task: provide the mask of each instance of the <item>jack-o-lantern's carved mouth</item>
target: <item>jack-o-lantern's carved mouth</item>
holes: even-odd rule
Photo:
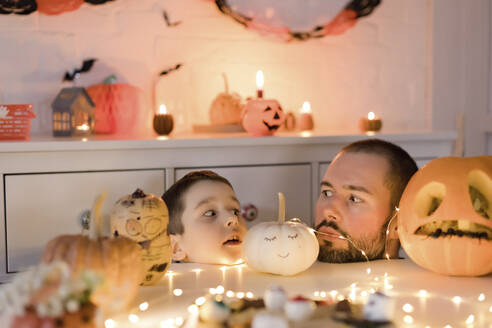
[[[289,253],[288,253],[284,255],[280,254],[277,254],[278,256],[285,259],[286,258],[291,254]]]
[[[268,124],[266,121],[263,121],[263,124],[267,127],[269,131],[273,131],[277,130],[280,126],[280,125],[273,124],[273,125]]]
[[[415,234],[419,235],[423,235],[435,238],[451,236],[474,238],[488,240],[492,240],[492,229],[489,228],[483,225],[463,220],[451,220],[447,221],[433,221],[423,225],[416,229]]]

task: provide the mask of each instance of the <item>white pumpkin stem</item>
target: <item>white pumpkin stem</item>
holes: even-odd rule
[[[229,90],[228,81],[227,77],[225,73],[222,73],[222,74],[224,81],[225,89],[225,93],[229,93]]]
[[[107,196],[107,192],[103,192],[97,196],[90,213],[89,238],[94,239],[99,239],[102,235],[102,205]]]
[[[285,222],[285,198],[283,193],[282,192],[278,192],[279,203],[278,208],[278,222],[281,223]]]

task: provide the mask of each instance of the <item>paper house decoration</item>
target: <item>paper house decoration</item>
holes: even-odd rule
[[[94,111],[95,105],[84,87],[72,87],[70,88],[63,88],[52,103],[53,115],[53,136],[66,136],[89,135],[93,132],[95,122],[94,117]]]

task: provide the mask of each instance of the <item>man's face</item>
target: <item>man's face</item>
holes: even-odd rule
[[[186,254],[186,259],[191,262],[223,264],[234,264],[241,260],[243,238],[246,232],[246,225],[240,214],[240,205],[231,187],[224,183],[215,181],[199,181],[190,187],[183,197],[184,209],[181,219],[184,226],[184,233],[176,236],[180,247]]]
[[[382,254],[385,245],[385,224],[390,213],[390,191],[384,184],[386,174],[389,168],[389,164],[385,158],[375,154],[343,152],[337,156],[328,168],[321,182],[320,193],[316,206],[315,228],[321,232],[329,235],[318,234],[318,240],[320,244],[320,251],[318,259],[325,262],[342,262],[361,261],[365,259],[360,250],[363,250],[370,259],[376,258]],[[347,240],[339,238],[340,235],[351,239],[355,246]]]

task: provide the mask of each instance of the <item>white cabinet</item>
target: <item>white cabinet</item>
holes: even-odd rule
[[[229,180],[235,190],[236,195],[243,206],[250,204],[254,205],[258,210],[258,216],[255,220],[246,223],[250,226],[262,221],[269,221],[277,219],[278,199],[277,193],[280,191],[284,193],[286,200],[286,219],[297,217],[301,219],[308,224],[312,224],[311,187],[311,164],[301,164],[299,165],[277,165],[241,167],[200,168],[186,169],[176,169],[176,179],[182,178],[185,174],[193,170],[200,170],[205,169],[213,171]]]
[[[14,272],[19,271],[38,262],[45,244],[54,237],[61,234],[72,234],[81,232],[80,215],[84,210],[90,209],[97,195],[103,191],[108,192],[108,197],[103,205],[103,213],[109,213],[116,200],[126,194],[132,193],[137,188],[141,188],[146,192],[160,195],[164,192],[165,178],[163,170],[145,170],[141,171],[120,171],[34,174],[21,174],[5,175],[5,201],[6,235],[7,272]]]
[[[191,170],[209,168],[229,179],[243,205],[254,204],[259,210],[259,217],[249,225],[265,220],[277,219],[277,191],[283,191],[286,197],[287,218],[298,217],[312,225],[315,203],[319,194],[319,184],[328,164],[340,148],[352,142],[372,137],[365,135],[327,135],[319,133],[307,137],[297,133],[280,133],[273,137],[249,137],[245,134],[176,136],[142,140],[111,140],[106,136],[79,139],[73,138],[35,138],[26,142],[0,142],[0,282],[9,280],[15,273],[30,265],[36,264],[47,241],[59,234],[80,232],[79,216],[84,209],[89,209],[98,193],[108,191],[108,198],[102,211],[107,215],[116,199],[132,192],[139,187],[150,193],[161,195],[175,181]],[[436,157],[451,155],[456,136],[454,132],[433,133],[379,134],[379,138],[392,142],[402,147],[420,163]]]

